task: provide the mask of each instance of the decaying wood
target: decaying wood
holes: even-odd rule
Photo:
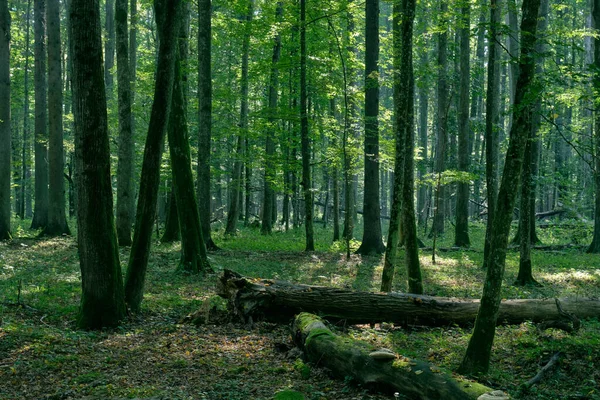
[[[232,311],[244,321],[265,319],[276,322],[287,322],[301,311],[312,312],[333,321],[344,321],[349,324],[361,324],[387,322],[403,325],[443,326],[455,324],[460,325],[470,325],[475,319],[479,306],[479,300],[438,297],[397,293],[382,293],[360,292],[337,288],[294,284],[283,281],[246,278],[230,270],[225,270],[217,285],[217,293],[228,300]],[[517,324],[526,321],[541,322],[562,319],[554,299],[520,299],[501,301],[498,319],[498,324]],[[591,298],[561,298],[560,303],[564,311],[580,318],[589,318],[600,317],[600,300]]]
[[[544,367],[540,369],[536,376],[531,379],[522,385],[524,389],[528,389],[532,386],[540,382],[543,378],[545,374],[557,364],[562,354],[560,351],[555,353]]]
[[[558,319],[545,321],[540,323],[537,327],[540,332],[546,329],[553,328],[562,330],[568,333],[572,333],[576,332],[580,329],[581,325],[581,320],[574,314],[569,312],[565,312],[559,299],[555,299],[555,302],[558,314]]]
[[[302,348],[308,361],[326,368],[339,378],[351,377],[363,386],[390,393],[398,392],[411,399],[443,399],[452,400],[477,399],[484,394],[492,392],[490,388],[450,374],[428,363],[404,357],[385,349],[378,350],[366,343],[334,334],[319,317],[308,313],[301,313],[295,318],[293,327],[294,339],[297,345]]]

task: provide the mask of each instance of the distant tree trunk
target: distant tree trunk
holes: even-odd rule
[[[105,28],[106,34],[104,51],[105,49],[105,58],[104,56],[105,67],[104,71],[106,86],[107,96],[111,98],[113,90],[113,78],[112,69],[114,68],[115,48],[115,0],[105,0]]]
[[[116,0],[115,7],[117,69],[118,91],[119,139],[117,180],[117,207],[116,220],[118,243],[122,246],[131,246],[131,230],[133,219],[131,204],[135,195],[133,181],[134,151],[134,138],[131,123],[131,85],[127,22],[128,0]]]
[[[460,73],[458,119],[458,167],[459,171],[470,172],[470,158],[469,143],[470,129],[469,106],[470,80],[470,3],[464,2],[461,10],[460,29]],[[455,246],[460,247],[469,247],[470,243],[468,222],[470,186],[469,182],[458,182],[456,210],[455,241]]]
[[[300,115],[301,137],[302,173],[302,190],[304,195],[305,205],[305,221],[306,243],[305,251],[314,251],[313,212],[313,202],[312,183],[310,173],[311,154],[309,138],[307,107],[307,68],[306,31],[306,0],[300,0]]]
[[[129,38],[129,55],[130,69],[129,73],[131,82],[130,87],[130,101],[133,108],[137,78],[136,79],[137,59],[137,50],[138,46],[137,39],[137,25],[138,21],[137,8],[137,0],[130,0],[130,15]],[[130,201],[129,205],[130,209],[130,214],[133,222],[135,218],[136,206],[136,197],[134,192],[134,196],[130,196]],[[136,126],[135,114],[132,109],[130,120],[131,126],[131,132],[135,140]],[[134,182],[133,187],[135,193],[136,185]]]
[[[244,222],[244,226],[249,226],[250,222],[250,218],[252,213],[253,187],[252,189],[253,162],[252,158],[249,157],[251,149],[250,144],[250,139],[248,134],[245,135],[244,168],[245,175],[244,179],[245,189],[245,199],[240,198],[240,210],[242,202],[244,205],[244,213],[242,218]]]
[[[207,250],[214,250],[218,249],[211,236],[211,180],[210,167],[212,124],[212,83],[211,60],[212,56],[211,43],[211,0],[199,0],[198,5],[198,162],[197,171],[198,179],[197,192],[199,212],[203,236]]]
[[[44,228],[48,222],[48,207],[49,203],[48,182],[48,156],[47,145],[48,137],[47,124],[48,120],[47,113],[47,89],[46,66],[46,4],[45,0],[34,0],[34,57],[35,71],[34,75],[35,97],[35,120],[34,124],[35,134],[35,186],[34,190],[35,194],[35,200],[33,218],[31,228],[34,229]]]
[[[509,61],[508,71],[509,85],[509,103],[512,108],[514,102],[519,69],[517,60],[519,55],[518,26],[518,12],[516,0],[507,0],[507,24],[509,29],[507,37],[507,45]],[[509,133],[512,126],[513,118],[512,113],[509,113],[509,121],[507,130]]]
[[[532,114],[533,100],[539,95],[538,90],[533,81],[535,73],[535,56],[536,35],[540,0],[524,0],[522,8],[521,39],[521,52],[519,60],[519,74],[515,99],[513,123],[499,192],[497,205],[493,223],[487,274],[477,318],[465,356],[459,368],[459,372],[465,374],[485,373],[488,369],[501,297],[501,289],[505,266],[508,238],[516,196],[516,188],[519,184],[526,144],[532,128]]]
[[[178,269],[188,273],[203,273],[210,269],[200,223],[191,166],[191,156],[188,136],[186,111],[187,99],[185,92],[189,28],[189,5],[184,4],[185,13],[180,23],[178,40],[179,50],[176,57],[174,85],[168,132],[168,137],[171,160],[172,170],[181,236],[181,256]]]
[[[48,118],[49,140],[48,154],[49,158],[49,199],[48,222],[43,232],[45,235],[56,236],[64,234],[70,235],[70,231],[66,219],[66,209],[64,175],[63,123],[62,119],[63,93],[61,62],[61,44],[59,0],[47,0],[48,41]]]
[[[160,240],[162,244],[163,243],[169,243],[181,240],[180,232],[179,219],[179,215],[177,207],[177,202],[176,200],[174,183],[171,184],[171,189],[168,195],[166,215],[165,224],[163,234]]]
[[[230,201],[225,232],[226,235],[235,235],[236,231],[236,226],[240,213],[240,205],[242,197],[243,168],[244,164],[243,161],[245,145],[245,139],[248,133],[248,64],[252,17],[254,8],[253,4],[253,0],[248,0],[247,5],[247,13],[245,19],[245,31],[242,46],[242,55],[241,78],[241,98],[240,121],[239,125],[240,131],[237,141],[236,152],[237,157],[234,163],[232,178],[232,185],[230,191]]]
[[[595,194],[594,229],[593,239],[587,251],[589,253],[600,253],[600,112],[596,111],[595,116],[594,142],[595,148],[595,168],[594,172]],[[596,93],[595,104],[595,109],[600,102],[600,98],[597,93],[600,91],[600,38],[596,37],[594,39],[593,86]],[[600,0],[592,0],[592,10],[593,28],[598,32],[600,29]]]
[[[332,175],[333,205],[332,209],[333,217],[333,242],[340,241],[340,236],[339,216],[340,211],[339,204],[340,206],[339,193],[339,164],[336,160],[332,167]],[[335,97],[330,97],[330,115],[335,121],[339,120],[336,117],[336,106]],[[339,143],[337,139],[339,133],[336,132],[336,138],[332,144],[332,147],[337,148],[337,144]],[[345,62],[343,67],[345,75]],[[344,92],[346,89],[344,85]],[[339,50],[341,51],[341,47]]]
[[[126,315],[119,255],[113,213],[112,190],[110,176],[110,155],[104,79],[102,73],[102,45],[99,0],[71,0],[69,11],[69,25],[71,41],[71,55],[73,59],[73,100],[75,147],[75,165],[77,185],[77,203],[78,247],[82,279],[82,292],[77,324],[80,328],[89,329],[116,326]]]
[[[265,149],[265,166],[262,223],[261,230],[261,234],[271,234],[273,222],[272,215],[272,210],[275,198],[274,191],[272,187],[275,180],[275,169],[274,162],[275,152],[274,133],[277,122],[276,120],[278,95],[278,75],[279,73],[278,66],[281,50],[281,35],[277,31],[274,41],[270,79],[268,91],[268,101],[269,113]],[[276,12],[276,21],[280,22],[283,12],[283,3],[278,1]]]
[[[30,128],[29,87],[30,31],[31,5],[31,0],[27,0],[27,4],[25,49],[24,88],[23,133],[23,138],[21,156],[21,164],[20,197],[19,207],[16,211],[21,220],[25,219],[26,215],[26,204],[30,206],[29,185],[30,174],[29,163],[29,151],[30,145],[29,140]]]
[[[386,251],[382,239],[380,212],[379,174],[379,130],[378,126],[379,96],[378,64],[379,60],[379,0],[366,0],[365,57],[365,129],[364,152],[364,178],[363,237],[361,245],[357,251],[361,254],[380,254]]]
[[[11,148],[10,81],[10,41],[11,37],[10,30],[11,20],[7,0],[0,0],[0,240],[11,239],[10,219],[11,221]]]
[[[181,21],[183,4],[183,0],[155,0],[154,4],[159,40],[159,48],[154,97],[150,118],[144,154],[133,241],[125,283],[125,300],[133,312],[139,311],[143,296],[144,286],[151,243],[152,227],[155,219],[160,173],[160,164],[162,151],[170,110],[173,89],[178,25]]]
[[[421,159],[417,165],[418,177],[419,181],[422,181],[427,173],[428,169],[428,118],[429,96],[429,90],[428,85],[424,84],[419,86],[419,146],[421,149]],[[417,201],[418,225],[423,228],[426,224],[428,213],[428,186],[421,182],[418,189]],[[428,52],[424,51],[421,57],[421,66],[426,67],[428,63]]]
[[[501,31],[500,27],[501,9],[501,0],[491,0],[490,23],[489,33],[488,68],[486,103],[486,119],[485,138],[486,160],[485,168],[487,196],[487,203],[488,209],[486,231],[484,246],[484,256],[483,267],[487,268],[488,264],[493,223],[497,201],[498,184],[499,136],[499,132],[500,128],[499,124],[500,84],[500,41]]]
[[[441,32],[438,33],[437,48],[437,62],[438,72],[437,95],[437,139],[435,149],[436,154],[435,159],[434,171],[438,179],[445,169],[446,154],[448,150],[448,115],[449,109],[447,76],[448,62],[447,50],[448,34],[447,18],[448,7],[447,0],[440,0],[440,13],[442,20]],[[445,232],[445,206],[446,202],[444,185],[438,184],[435,191],[435,209],[433,222],[430,237],[437,236]]]

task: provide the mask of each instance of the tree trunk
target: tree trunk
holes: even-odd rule
[[[0,0],[0,240],[11,239],[11,233],[10,225],[11,215],[11,151],[10,78],[10,41],[11,37],[10,32],[11,19],[7,0]]]
[[[34,49],[34,57],[35,71],[34,75],[35,97],[35,120],[34,124],[35,134],[35,189],[34,187],[35,196],[34,213],[31,228],[36,229],[44,228],[48,222],[48,207],[49,203],[48,192],[48,156],[47,145],[48,137],[47,124],[48,120],[47,113],[47,89],[46,66],[46,4],[45,0],[34,0],[34,36],[35,40]]]
[[[105,42],[105,58],[104,56],[105,65],[104,72],[106,85],[107,97],[112,99],[113,87],[113,78],[112,69],[114,68],[115,48],[115,0],[105,0],[105,35],[106,33]]]
[[[302,349],[308,361],[327,369],[334,375],[341,379],[351,378],[364,387],[390,394],[401,393],[407,398],[424,400],[437,399],[475,400],[481,395],[492,391],[492,389],[441,370],[431,364],[387,351],[378,350],[368,343],[335,335],[320,318],[315,315],[303,312],[296,316],[292,329],[292,334],[297,346]],[[376,359],[377,354],[388,355],[389,359]]]
[[[197,192],[199,212],[203,237],[205,241],[207,250],[217,250],[218,248],[214,242],[211,235],[211,178],[210,169],[212,122],[212,80],[211,61],[212,57],[211,42],[211,0],[199,0],[198,5],[198,162],[197,171],[198,179]]]
[[[364,179],[363,234],[362,242],[357,252],[364,255],[384,253],[385,249],[382,239],[380,212],[379,175],[379,130],[378,123],[379,101],[379,81],[378,77],[379,49],[379,0],[366,0],[365,54],[365,128],[364,151]]]
[[[265,148],[265,169],[264,182],[263,205],[263,211],[261,231],[262,234],[271,234],[273,222],[272,213],[275,197],[273,186],[275,182],[275,145],[274,140],[276,124],[279,78],[279,73],[278,66],[281,50],[281,35],[277,31],[274,41],[269,85],[268,90],[268,101],[269,115],[268,117]],[[278,1],[276,12],[276,22],[280,23],[283,13],[283,3]]]
[[[69,12],[69,25],[71,41],[71,55],[73,59],[73,102],[75,145],[75,165],[77,185],[78,249],[82,278],[82,288],[81,303],[77,321],[78,327],[86,329],[99,329],[105,327],[117,326],[126,314],[116,232],[113,215],[112,189],[110,177],[110,155],[104,79],[102,73],[102,44],[99,0],[71,0]]]
[[[128,0],[116,0],[115,7],[116,41],[117,67],[118,93],[119,135],[117,182],[117,206],[116,221],[118,242],[120,246],[131,246],[131,230],[133,219],[131,204],[134,200],[135,192],[133,182],[134,150],[134,137],[131,124],[131,90],[130,67],[127,23],[128,5]]]
[[[179,0],[155,0],[154,4],[159,38],[159,49],[155,88],[144,154],[133,241],[125,283],[125,299],[130,308],[135,312],[139,311],[143,296],[144,286],[151,243],[152,227],[155,219],[160,173],[160,164],[163,146],[170,110],[173,88],[178,25],[182,17],[183,2]]]
[[[177,207],[177,200],[176,202],[174,183],[170,185],[170,191],[168,195],[166,215],[164,230],[163,234],[160,240],[161,243],[170,243],[181,240],[180,232],[179,219],[179,215]]]
[[[29,188],[30,173],[29,164],[30,157],[29,152],[30,147],[29,138],[30,131],[29,84],[30,27],[31,9],[31,0],[27,0],[27,6],[26,23],[25,46],[24,89],[23,126],[23,138],[21,156],[21,175],[19,193],[20,200],[18,209],[15,211],[21,220],[25,219],[27,206],[25,204],[30,205]]]
[[[429,89],[428,84],[419,85],[419,146],[421,149],[421,159],[417,164],[417,177],[420,182],[417,195],[417,203],[418,225],[423,228],[426,224],[428,213],[428,186],[422,182],[428,171],[428,119],[429,97]],[[420,62],[422,67],[426,68],[428,64],[428,51],[423,51]]]
[[[466,173],[470,172],[470,153],[469,149],[470,123],[469,112],[470,72],[470,3],[467,2],[462,5],[460,23],[460,75],[459,94],[458,117],[458,170]],[[464,180],[458,183],[456,210],[455,241],[455,246],[460,247],[469,247],[470,243],[468,222],[470,186],[469,181]]]
[[[302,189],[305,202],[305,222],[306,242],[305,251],[314,251],[313,208],[313,202],[312,183],[310,174],[311,168],[311,152],[309,139],[307,107],[307,61],[306,38],[306,0],[300,0],[300,115],[301,137],[302,171]]]
[[[47,0],[48,41],[48,114],[49,144],[48,150],[49,164],[49,197],[48,222],[43,232],[46,235],[57,236],[70,233],[66,218],[66,210],[64,176],[63,123],[62,119],[63,93],[61,63],[61,44],[59,0]]]
[[[381,322],[388,322],[408,326],[448,326],[452,325],[471,326],[475,320],[480,304],[479,299],[461,299],[399,293],[384,293],[358,292],[347,289],[296,284],[278,280],[247,278],[226,269],[217,284],[217,294],[227,300],[238,318],[247,321],[251,318],[255,320],[265,319],[269,321],[286,323],[298,313],[302,311],[311,312],[333,321],[344,321],[348,324],[367,324]],[[518,324],[528,321],[538,322],[561,319],[561,315],[556,306],[555,299],[519,299],[515,300],[502,300],[496,324]],[[592,298],[560,298],[562,309],[581,318],[597,318],[600,314],[600,300]]]
[[[521,27],[521,53],[519,61],[519,75],[515,99],[513,123],[498,198],[492,229],[487,274],[480,307],[473,332],[466,353],[459,370],[469,374],[487,372],[489,364],[501,297],[501,289],[505,266],[508,238],[516,196],[515,188],[519,184],[526,144],[532,128],[532,100],[539,95],[538,89],[533,82],[535,71],[535,53],[536,35],[540,0],[524,0],[522,8],[523,12]]]
[[[594,165],[595,201],[594,224],[594,232],[592,242],[587,250],[588,253],[600,253],[600,112],[596,112],[594,122],[595,126],[594,133],[594,142],[595,152]],[[596,37],[594,39],[593,86],[596,93],[595,104],[599,104],[600,100],[597,93],[600,91],[600,38]],[[596,31],[600,30],[600,0],[592,0],[592,11],[593,27]]]
[[[484,245],[484,269],[488,266],[492,229],[496,208],[498,187],[499,133],[500,128],[499,123],[500,85],[500,66],[501,62],[500,51],[500,43],[501,31],[500,27],[501,9],[501,0],[491,0],[490,22],[489,35],[491,44],[489,45],[486,108],[485,148],[486,158],[485,168],[488,212],[485,238]]]
[[[191,165],[191,156],[188,135],[186,110],[187,100],[185,89],[187,62],[189,27],[189,7],[186,3],[181,19],[177,41],[179,47],[175,63],[175,74],[168,133],[168,138],[171,161],[172,171],[181,237],[181,256],[178,269],[191,274],[203,273],[210,269],[201,229]]]

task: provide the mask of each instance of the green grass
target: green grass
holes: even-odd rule
[[[72,237],[37,239],[36,233],[27,230],[28,221],[17,224],[14,241],[0,243],[0,303],[22,302],[36,310],[5,305],[0,307],[0,399],[40,398],[47,395],[141,398],[161,395],[176,399],[271,399],[277,392],[296,391],[311,399],[377,398],[346,382],[333,380],[317,368],[299,371],[296,359],[289,359],[273,350],[273,342],[289,340],[286,326],[258,325],[253,331],[235,324],[197,327],[177,324],[182,317],[208,304],[225,310],[225,303],[214,295],[217,275],[205,277],[191,276],[175,272],[179,257],[179,244],[153,244],[142,313],[127,320],[118,329],[99,332],[75,331],[74,324],[80,297],[80,278],[76,242]],[[582,330],[572,336],[553,329],[541,334],[531,323],[497,328],[491,371],[480,379],[482,383],[509,391],[515,398],[552,399],[577,395],[592,399],[599,399],[600,323],[585,320]],[[378,291],[382,269],[382,256],[364,257],[355,254],[347,261],[343,244],[331,242],[332,231],[317,224],[315,231],[317,252],[304,253],[304,229],[277,231],[269,236],[261,236],[258,229],[240,227],[237,236],[225,238],[221,229],[213,237],[222,250],[210,254],[211,265],[218,272],[228,268],[249,276],[284,279],[294,282],[344,287],[362,291]],[[552,252],[533,251],[534,275],[543,287],[512,287],[518,268],[518,251],[509,251],[502,295],[506,298],[540,298],[570,296],[598,296],[600,292],[600,261],[597,256],[571,249]],[[469,329],[454,327],[381,330],[378,326],[354,328],[348,332],[352,336],[393,349],[407,356],[424,359],[451,370],[455,369],[463,356],[470,333]],[[425,292],[432,295],[479,298],[486,273],[481,268],[485,225],[474,222],[471,226],[472,251],[438,252],[435,265],[431,260],[431,251],[420,252]],[[583,244],[590,239],[591,226],[582,225],[569,229],[539,229],[544,244],[566,244],[576,239]],[[560,365],[526,395],[518,387],[530,378],[558,350],[565,352]],[[393,290],[406,291],[406,278],[400,251]],[[452,226],[438,240],[438,247],[452,247]],[[128,249],[121,249],[120,258],[124,272],[128,258]],[[424,231],[418,233],[427,246],[433,244]],[[356,249],[360,242],[352,241],[352,250]],[[361,229],[359,225],[354,232],[360,237]]]

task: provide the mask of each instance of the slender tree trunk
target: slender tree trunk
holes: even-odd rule
[[[34,75],[35,97],[35,120],[34,124],[35,134],[35,196],[34,213],[31,228],[36,229],[44,228],[48,222],[48,207],[49,203],[48,182],[48,156],[47,145],[48,137],[47,124],[48,120],[47,111],[47,89],[46,66],[46,0],[34,0],[34,57],[35,71]]]
[[[508,238],[516,196],[515,186],[518,187],[522,169],[526,144],[532,128],[532,111],[533,101],[539,94],[539,89],[533,82],[535,71],[535,46],[540,0],[524,0],[522,8],[521,39],[521,52],[519,60],[519,75],[515,97],[514,116],[501,184],[499,189],[497,206],[493,224],[487,273],[480,307],[471,338],[464,358],[459,368],[459,372],[465,374],[484,373],[488,370],[501,296],[501,289],[505,266]]]
[[[251,24],[253,13],[253,0],[248,0],[247,4],[248,10],[245,19],[245,32],[242,45],[242,49],[241,94],[240,127],[240,132],[237,141],[236,151],[237,157],[233,167],[232,186],[230,192],[230,201],[225,235],[235,235],[236,231],[236,226],[240,213],[240,205],[242,197],[243,165],[244,167],[243,159],[245,151],[245,139],[248,133],[248,66],[249,50],[251,30]]]
[[[98,329],[117,325],[125,316],[126,312],[116,232],[113,215],[112,190],[110,176],[110,157],[105,89],[102,71],[102,48],[99,0],[71,0],[69,11],[71,46],[71,55],[73,59],[73,102],[75,141],[75,165],[77,185],[77,199],[78,249],[82,278],[82,291],[80,308],[76,324],[83,329]]]
[[[594,117],[595,128],[594,131],[594,143],[595,151],[594,166],[595,200],[594,223],[594,232],[592,242],[587,250],[588,253],[600,253],[600,112],[596,111]],[[596,93],[600,90],[600,38],[594,37],[593,86]],[[593,27],[596,31],[600,30],[600,0],[592,0],[592,13]],[[600,100],[597,93],[595,99],[596,108]]]
[[[491,0],[491,10],[489,34],[490,42],[488,53],[488,69],[486,103],[485,154],[486,152],[486,162],[485,166],[486,176],[487,200],[488,211],[485,240],[484,245],[484,258],[483,267],[487,268],[488,264],[493,222],[496,208],[498,187],[498,155],[500,122],[499,118],[500,96],[500,40],[501,32],[500,28],[501,6],[501,0]]]
[[[47,0],[48,41],[48,114],[49,146],[48,150],[49,162],[49,196],[48,223],[42,232],[46,235],[55,236],[65,234],[69,235],[70,231],[66,219],[66,210],[64,176],[63,122],[62,120],[63,92],[61,64],[61,44],[59,0]]]
[[[469,149],[470,123],[469,114],[470,70],[470,3],[464,2],[461,10],[460,31],[460,73],[459,96],[458,119],[458,167],[459,171],[470,172],[470,153]],[[462,181],[458,183],[458,188],[456,208],[455,243],[456,247],[470,247],[470,242],[468,225],[469,207],[470,185],[468,181]]]
[[[245,175],[244,179],[245,193],[245,199],[240,198],[240,210],[242,202],[244,205],[244,214],[242,218],[244,222],[244,226],[249,226],[253,207],[253,194],[252,179],[253,171],[252,169],[253,165],[253,161],[250,155],[250,139],[248,134],[245,135],[244,168]],[[246,132],[250,132],[247,129]]]
[[[119,245],[124,246],[131,246],[131,230],[133,219],[131,204],[135,195],[133,181],[134,149],[134,138],[131,125],[131,85],[127,22],[128,0],[116,0],[115,6],[116,42],[117,64],[118,96],[119,131],[118,168],[117,173],[117,213],[116,218],[117,234]]]
[[[115,0],[105,0],[105,33],[106,33],[104,50],[105,54],[104,60],[105,64],[104,72],[106,85],[107,96],[111,99],[113,91],[113,76],[112,69],[114,68],[115,56]]]
[[[273,222],[272,215],[272,209],[274,205],[275,195],[272,187],[275,182],[275,148],[274,137],[275,133],[278,95],[278,87],[279,73],[278,66],[281,50],[281,35],[277,31],[274,41],[270,79],[268,91],[268,101],[269,113],[265,149],[265,166],[262,223],[261,230],[261,234],[271,234]],[[283,12],[283,3],[278,1],[276,12],[276,21],[280,22]]]
[[[211,0],[199,0],[198,5],[198,162],[197,171],[198,179],[197,192],[199,212],[203,236],[208,250],[214,250],[218,249],[211,236],[211,179],[210,168],[212,125],[212,80],[211,61],[212,57],[211,42]]]
[[[421,149],[421,159],[417,165],[418,178],[420,182],[423,180],[428,171],[428,118],[429,96],[429,90],[428,85],[424,84],[419,87],[419,146]],[[424,227],[426,223],[428,211],[428,186],[422,182],[419,186],[417,196],[417,203],[418,223],[420,227]],[[427,67],[428,61],[428,51],[423,51],[421,58],[421,64],[423,68]]]
[[[129,72],[130,80],[130,100],[132,107],[132,112],[130,118],[131,129],[132,135],[135,140],[136,126],[135,113],[133,112],[133,108],[135,96],[135,91],[137,79],[136,77],[137,61],[137,50],[138,46],[137,39],[137,25],[138,21],[137,8],[137,0],[130,0],[130,15],[129,38],[129,58],[130,68]],[[129,205],[130,209],[129,213],[132,219],[131,222],[134,223],[136,208],[136,199],[135,192],[136,186],[134,182],[133,187],[134,194],[130,197],[130,201]],[[134,158],[135,156],[135,150],[134,152]]]
[[[518,28],[518,12],[516,0],[507,0],[507,22],[508,28],[507,45],[509,61],[508,71],[509,85],[509,102],[511,108],[514,104],[517,80],[519,71],[518,62],[519,51]],[[509,113],[508,117],[509,119],[507,130],[509,133],[512,126],[513,118],[512,113]]]
[[[159,37],[159,50],[154,97],[147,136],[143,162],[133,241],[125,283],[125,299],[132,311],[136,312],[140,310],[143,294],[151,241],[152,227],[155,219],[160,173],[160,163],[162,151],[170,110],[173,89],[178,25],[182,17],[183,0],[155,0],[154,5]]]
[[[306,243],[305,251],[314,251],[313,214],[313,202],[312,183],[310,173],[311,152],[309,139],[307,105],[307,61],[306,38],[306,0],[300,0],[300,114],[301,136],[302,172],[302,190],[304,195],[305,205],[305,221]]]
[[[10,202],[11,194],[11,147],[10,82],[10,44],[11,36],[10,32],[11,20],[7,0],[0,0],[0,240],[11,239],[11,233],[10,223],[11,217],[11,206]]]
[[[363,237],[362,242],[357,252],[361,254],[380,254],[386,251],[382,239],[380,212],[379,176],[379,130],[378,126],[379,96],[378,64],[379,60],[379,0],[366,0],[365,62],[365,129],[364,152],[364,174]]]
[[[29,75],[30,31],[31,5],[31,0],[28,0],[27,4],[26,27],[25,42],[26,42],[24,58],[25,58],[24,79],[24,95],[23,130],[23,139],[21,157],[21,164],[20,197],[19,207],[17,210],[17,214],[22,221],[26,216],[26,204],[28,204],[29,194],[29,181],[30,177],[29,160],[29,137],[30,131],[29,124],[30,120],[29,95]]]
[[[166,208],[166,216],[164,229],[163,234],[160,240],[162,244],[163,243],[169,243],[181,240],[180,232],[179,219],[179,215],[177,207],[177,202],[176,200],[174,183],[172,182],[170,191],[168,197]]]

